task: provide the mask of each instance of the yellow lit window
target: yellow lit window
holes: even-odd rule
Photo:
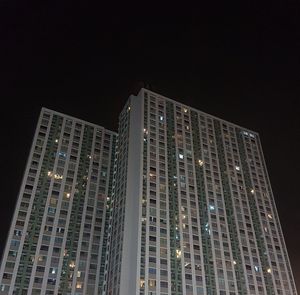
[[[148,283],[149,287],[155,287],[156,285],[156,280],[149,280]]]
[[[181,258],[181,250],[177,249],[176,250],[176,256],[177,258]]]
[[[145,281],[146,280],[142,279],[140,281],[140,287],[143,288],[145,287]]]
[[[69,265],[70,268],[74,269],[75,267],[75,262],[73,261],[71,261]]]

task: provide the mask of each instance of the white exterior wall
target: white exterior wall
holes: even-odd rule
[[[142,180],[141,176],[142,162],[142,120],[143,105],[140,97],[130,96],[130,124],[128,161],[127,174],[127,182],[126,199],[125,212],[124,231],[122,255],[122,260],[120,286],[121,294],[128,295],[139,294],[139,261],[140,239],[140,234],[139,221],[141,218],[141,190]]]

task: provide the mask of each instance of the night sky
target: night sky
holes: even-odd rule
[[[273,2],[269,4],[249,4],[231,3],[222,4],[214,2],[193,7],[183,4],[157,5],[153,2],[105,6],[101,1],[81,1],[79,5],[73,1],[42,1],[36,2],[2,0],[0,6],[0,73],[1,121],[0,250],[2,254],[26,162],[40,110],[43,106],[116,130],[118,114],[130,94],[135,93],[143,83],[151,85],[152,90],[208,113],[257,131],[260,135],[278,210],[297,286],[300,292],[300,196],[299,192],[300,110],[300,9],[298,1]]]

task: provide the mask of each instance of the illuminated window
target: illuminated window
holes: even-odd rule
[[[63,176],[59,174],[55,174],[54,177],[56,179],[63,179]]]
[[[200,159],[199,158],[198,162],[200,166],[203,166],[204,162]]]
[[[235,169],[238,171],[240,171],[240,167],[239,166],[235,166]]]
[[[273,272],[272,271],[271,268],[268,268],[267,271],[269,273]]]
[[[59,156],[63,158],[66,158],[66,153],[62,152],[59,152],[58,155]]]
[[[150,178],[155,178],[156,175],[153,173],[149,173]]]
[[[156,287],[156,280],[149,280],[148,283],[149,287]]]
[[[184,158],[183,154],[179,153],[179,158],[182,159]]]
[[[54,267],[50,268],[50,269],[49,273],[52,274],[56,274],[57,272],[57,268],[52,268]]]
[[[70,193],[66,193],[65,191],[64,196],[65,198],[69,199],[70,197]]]
[[[156,280],[149,280],[148,283],[149,287],[156,287]]]
[[[75,262],[73,261],[71,261],[69,265],[70,268],[74,269],[75,267]]]
[[[207,222],[205,225],[205,231],[208,232],[209,236],[210,234],[210,230],[209,225]]]
[[[22,231],[20,230],[14,230],[14,235],[17,236],[21,236],[22,235]]]
[[[272,215],[271,214],[267,214],[268,218],[271,219],[272,219]]]
[[[50,198],[50,204],[52,205],[56,205],[58,201],[58,200],[54,198]]]
[[[48,171],[47,175],[50,177],[54,177],[54,179],[62,179],[63,177],[63,176],[59,174],[55,174],[51,171]]]

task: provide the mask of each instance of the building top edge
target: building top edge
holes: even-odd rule
[[[158,93],[148,89],[142,87],[139,92],[137,96],[141,95],[141,93],[146,91],[147,92],[160,97],[166,100],[182,105],[182,106],[212,118],[239,128],[242,129],[244,130],[242,131],[248,131],[258,136],[259,138],[259,134],[258,132],[248,128],[231,122],[210,114],[202,111],[191,106],[185,104],[176,100],[170,98]]]
[[[63,117],[78,121],[79,122],[91,125],[91,126],[104,129],[105,131],[114,135],[118,135],[118,133],[114,131],[108,129],[100,125],[84,120],[81,119],[70,115],[53,110],[46,107],[42,107],[41,110],[42,111],[48,111]]]

